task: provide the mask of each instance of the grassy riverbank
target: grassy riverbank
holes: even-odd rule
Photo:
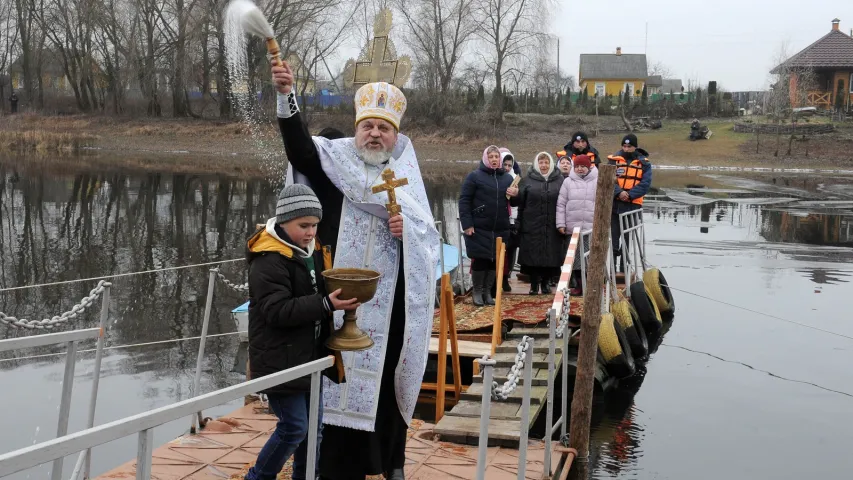
[[[277,170],[275,165],[284,151],[275,127],[271,122],[252,129],[241,123],[206,120],[133,118],[94,116],[43,116],[27,114],[0,117],[0,155],[26,157],[26,162],[46,166],[81,166],[125,168],[167,172],[214,173],[242,176],[267,175]],[[598,123],[594,117],[530,115],[508,115],[505,124],[497,128],[484,118],[452,118],[442,129],[418,127],[405,131],[413,140],[425,169],[439,176],[455,176],[472,168],[486,145],[493,143],[507,146],[525,163],[541,150],[552,152],[562,147],[573,131],[581,129],[593,135],[597,124],[601,131],[590,140],[605,155],[617,150],[623,133],[618,117],[602,117]],[[757,149],[755,134],[734,133],[732,120],[706,122],[714,133],[711,140],[692,142],[686,138],[690,128],[686,122],[666,121],[662,129],[638,133],[641,146],[649,151],[653,164],[691,166],[740,166],[824,168],[853,168],[853,126],[841,126],[835,133],[811,136],[807,141],[793,141],[792,155],[786,155],[788,137],[781,138],[780,156],[774,157],[776,136],[762,135]],[[339,116],[315,116],[311,129],[332,125],[351,130],[349,119]]]

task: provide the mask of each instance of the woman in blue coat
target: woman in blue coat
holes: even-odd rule
[[[515,187],[510,188],[513,178],[502,169],[501,154],[498,147],[491,145],[483,153],[482,162],[477,169],[468,175],[463,184],[458,206],[460,219],[465,236],[466,254],[472,261],[473,301],[476,306],[495,305],[490,290],[496,275],[496,238],[501,237],[505,243],[509,240],[510,228],[509,203],[506,196],[515,197],[519,190]]]

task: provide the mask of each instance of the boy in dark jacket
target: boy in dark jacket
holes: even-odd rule
[[[269,219],[265,227],[257,231],[248,242],[249,284],[250,295],[249,314],[249,355],[252,377],[257,378],[301,365],[329,355],[324,343],[331,333],[331,315],[336,310],[355,310],[358,306],[356,299],[339,300],[340,289],[327,295],[321,273],[324,268],[331,268],[331,251],[316,248],[316,230],[322,216],[321,204],[312,190],[307,186],[295,184],[285,188],[278,197],[276,217]],[[260,452],[256,464],[247,472],[246,480],[274,480],[289,457],[294,454],[293,480],[305,480],[309,421],[310,377],[303,377],[261,392],[268,396],[270,408],[278,418],[276,429]],[[320,396],[320,424],[322,424],[322,394]]]

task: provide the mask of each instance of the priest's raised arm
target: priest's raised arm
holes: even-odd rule
[[[342,211],[343,193],[335,187],[323,170],[317,148],[302,118],[292,86],[293,77],[289,67],[283,62],[284,67],[272,67],[273,79],[278,91],[277,113],[279,129],[283,140],[286,154],[294,175],[301,175],[305,178],[298,183],[306,183],[310,185],[319,199],[324,210],[324,221],[318,227],[317,235],[323,244],[331,247],[335,253]],[[345,135],[341,134],[333,137],[340,138]]]

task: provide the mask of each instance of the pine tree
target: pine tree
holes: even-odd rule
[[[648,99],[647,88],[644,87],[641,92],[641,101],[642,105],[647,105],[648,101]]]
[[[844,80],[839,79],[837,83],[837,91],[835,97],[835,107],[838,112],[843,111],[845,102],[845,98],[846,96],[844,90]]]

